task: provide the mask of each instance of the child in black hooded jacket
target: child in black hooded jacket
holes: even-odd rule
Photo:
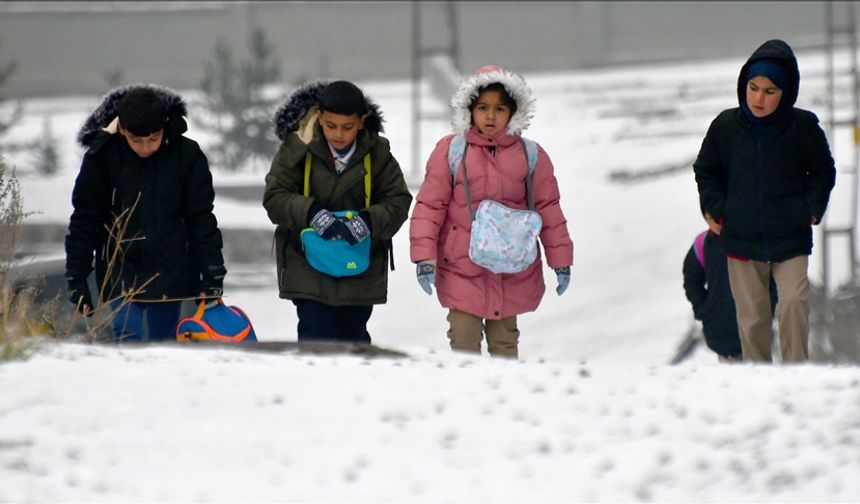
[[[711,123],[694,165],[701,207],[711,230],[719,235],[727,256],[731,288],[737,310],[743,357],[745,361],[771,361],[771,316],[767,282],[772,275],[777,285],[779,302],[776,306],[782,362],[808,360],[809,304],[808,258],[812,249],[812,226],[822,221],[835,180],[835,167],[826,138],[814,113],[795,107],[800,79],[797,61],[791,47],[782,40],[769,40],[760,46],[741,68],[737,86],[739,106],[722,112]]]

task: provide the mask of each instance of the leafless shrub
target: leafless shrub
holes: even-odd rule
[[[103,342],[111,339],[110,326],[114,317],[123,306],[145,291],[146,287],[156,278],[157,273],[139,286],[132,289],[125,290],[106,299],[102,299],[88,316],[81,315],[79,311],[75,311],[66,335],[67,338],[71,337],[71,332],[76,322],[82,321],[85,328],[84,334],[79,338],[85,342]],[[112,224],[107,228],[110,256],[107,261],[106,269],[103,281],[98,287],[98,293],[111,293],[115,291],[110,283],[112,277],[120,275],[126,248],[130,243],[142,239],[135,237],[128,237],[128,228],[133,214],[139,202],[140,194],[132,207],[122,211],[119,215],[115,215]],[[120,301],[115,310],[113,306],[116,301]]]
[[[9,271],[14,262],[17,242],[20,235],[20,228],[25,215],[20,193],[20,186],[13,170],[7,168],[0,152],[0,360],[15,358],[25,354],[27,347],[24,337],[38,333],[38,324],[30,318],[32,297],[28,292],[16,293],[9,280]]]

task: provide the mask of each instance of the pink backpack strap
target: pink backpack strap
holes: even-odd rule
[[[696,236],[694,243],[694,250],[697,258],[700,264],[703,269],[705,268],[705,263],[704,242],[706,235],[707,237],[708,229]]]

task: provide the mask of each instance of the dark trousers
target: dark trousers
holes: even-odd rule
[[[149,341],[162,341],[175,340],[177,327],[181,311],[181,302],[148,303],[128,302],[124,303],[120,300],[116,300],[111,305],[114,315],[112,326],[115,341],[144,341],[145,333]]]
[[[365,327],[373,310],[373,305],[359,306],[332,306],[311,300],[303,299],[294,299],[293,302],[297,309],[298,321],[298,341],[324,340],[329,341],[363,343],[371,343],[371,338]]]

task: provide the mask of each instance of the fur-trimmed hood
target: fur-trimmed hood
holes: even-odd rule
[[[274,116],[275,135],[282,141],[292,132],[307,128],[308,124],[312,125],[316,122],[317,104],[317,98],[319,94],[331,81],[325,79],[305,84],[295,90],[285,103],[276,112]],[[364,124],[364,128],[376,133],[382,133],[384,120],[378,105],[365,95],[368,109],[368,114]]]
[[[517,110],[510,119],[507,130],[508,135],[518,135],[527,129],[535,112],[535,100],[532,91],[522,76],[494,65],[489,65],[481,68],[474,74],[465,78],[451,99],[450,104],[452,111],[452,125],[455,133],[465,133],[471,128],[472,122],[469,107],[473,99],[479,95],[479,89],[493,83],[501,83],[517,104]]]
[[[187,124],[184,118],[187,113],[186,105],[182,98],[174,91],[166,87],[154,84],[132,84],[115,88],[107,93],[103,98],[100,104],[85,121],[78,134],[78,142],[85,147],[91,147],[100,133],[106,131],[113,133],[113,129],[117,115],[117,105],[127,92],[133,89],[146,88],[154,90],[163,99],[167,111],[168,123],[166,134],[169,139],[178,136],[187,131]]]

